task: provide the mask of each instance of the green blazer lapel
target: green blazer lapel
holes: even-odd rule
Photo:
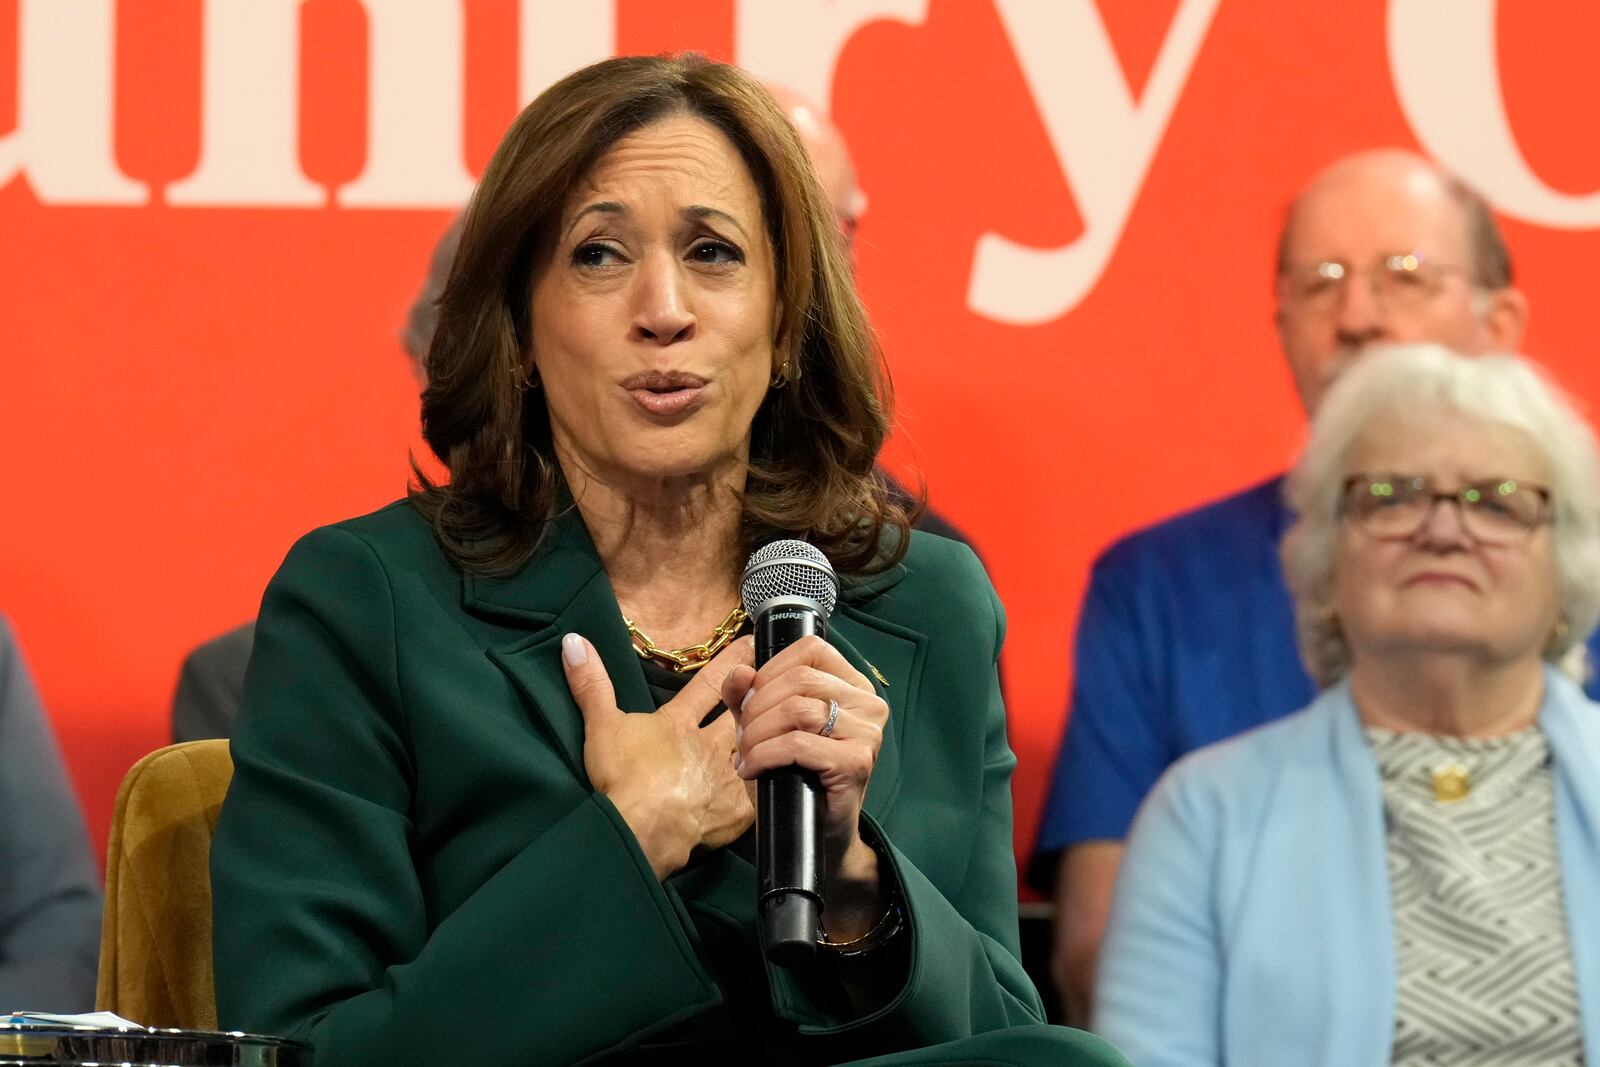
[[[869,680],[890,708],[889,726],[870,783],[864,807],[877,818],[886,818],[897,794],[908,725],[918,703],[919,685],[927,642],[922,634],[876,617],[870,610],[870,601],[888,592],[905,574],[904,566],[897,566],[863,579],[845,580],[840,604],[829,624],[829,641]]]
[[[560,638],[570,631],[584,636],[597,651],[612,681],[621,709],[647,711],[654,706],[608,579],[579,514],[573,509],[555,519],[536,557],[520,572],[507,578],[464,577],[463,604],[469,612],[518,623],[531,633],[487,650],[487,655],[510,679],[529,705],[531,715],[580,780],[587,783],[582,753],[584,737],[582,715],[568,689],[561,660]]]

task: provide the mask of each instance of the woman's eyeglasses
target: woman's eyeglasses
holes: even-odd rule
[[[1388,474],[1361,474],[1345,479],[1340,512],[1352,519],[1368,535],[1383,539],[1404,539],[1412,537],[1430,521],[1435,507],[1442,501],[1455,503],[1465,532],[1482,544],[1505,545],[1523,541],[1533,530],[1551,519],[1551,495],[1548,489],[1507,478],[1490,479],[1471,483],[1452,491],[1439,491],[1428,478]]]

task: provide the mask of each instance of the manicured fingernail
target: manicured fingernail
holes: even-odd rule
[[[742,773],[742,767],[743,763],[742,756],[736,754],[733,762],[733,766],[736,773]]]
[[[577,633],[568,633],[562,637],[562,647],[564,660],[569,667],[576,667],[585,663],[588,657],[587,646],[583,638]]]

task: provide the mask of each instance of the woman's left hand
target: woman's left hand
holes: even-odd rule
[[[768,771],[794,765],[817,773],[826,805],[823,828],[827,878],[823,920],[830,941],[850,940],[867,932],[881,917],[884,905],[879,883],[877,854],[860,836],[860,815],[865,792],[881,746],[890,709],[868,680],[832,646],[813,635],[782,650],[758,670],[743,664],[732,669],[723,682],[722,699],[729,709],[740,709],[736,769],[748,781]],[[838,709],[831,729],[823,735],[835,703]]]

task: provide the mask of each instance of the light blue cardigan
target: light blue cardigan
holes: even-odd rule
[[[1132,829],[1099,966],[1094,1028],[1139,1066],[1212,1064],[1244,1067],[1312,1064],[1355,1067],[1388,1063],[1395,1024],[1396,978],[1381,782],[1348,691],[1341,683],[1299,713],[1187,756],[1169,771],[1145,802]],[[1567,677],[1547,667],[1539,721],[1554,757],[1557,844],[1580,1001],[1586,1056],[1600,1059],[1600,709]]]

